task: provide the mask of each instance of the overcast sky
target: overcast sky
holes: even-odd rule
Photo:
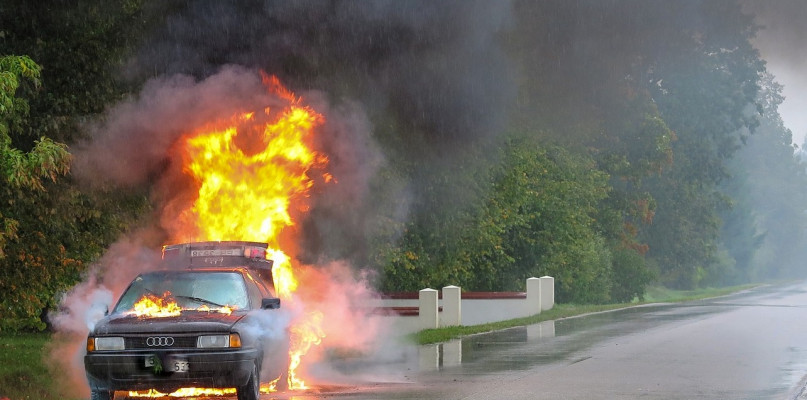
[[[757,15],[757,22],[765,27],[758,34],[755,44],[767,62],[767,67],[775,76],[777,81],[785,87],[783,93],[786,98],[779,110],[785,124],[793,133],[793,142],[801,147],[807,135],[807,0],[745,0],[744,3],[747,10]]]

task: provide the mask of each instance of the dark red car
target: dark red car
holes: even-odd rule
[[[122,295],[111,313],[97,323],[87,339],[87,352],[84,361],[93,400],[113,399],[115,390],[139,390],[154,389],[169,394],[181,387],[236,388],[238,400],[256,400],[259,396],[261,370],[266,346],[273,346],[260,327],[269,311],[280,307],[280,300],[275,296],[271,276],[272,262],[266,259],[267,244],[251,242],[201,242],[167,246],[163,250],[164,270],[142,274],[135,278]]]

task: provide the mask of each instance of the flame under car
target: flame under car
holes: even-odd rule
[[[202,242],[168,246],[162,250],[166,269],[142,274],[135,278],[122,295],[111,313],[96,324],[87,339],[87,353],[84,359],[86,372],[93,400],[112,399],[116,391],[156,390],[165,393],[188,387],[221,388],[235,388],[239,400],[256,400],[259,396],[261,371],[263,366],[263,355],[267,346],[276,346],[250,321],[258,316],[254,313],[280,308],[280,301],[275,295],[271,277],[272,262],[266,259],[266,244],[251,242]]]

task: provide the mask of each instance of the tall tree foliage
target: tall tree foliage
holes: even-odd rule
[[[162,17],[148,14],[140,0],[117,0],[105,1],[81,0],[68,3],[56,0],[33,2],[22,0],[4,0],[0,6],[0,44],[11,53],[28,55],[42,66],[42,89],[39,95],[29,99],[32,117],[22,121],[13,139],[18,148],[27,149],[33,139],[45,136],[64,143],[71,143],[81,137],[80,124],[90,116],[96,115],[133,88],[138,83],[122,80],[123,69],[131,50],[137,45],[145,27]]]
[[[790,278],[802,275],[802,261],[807,253],[803,245],[807,228],[807,191],[807,172],[804,164],[794,152],[791,132],[785,127],[777,109],[784,99],[782,95],[782,86],[776,83],[773,76],[767,73],[762,75],[759,102],[762,110],[760,125],[730,164],[732,177],[723,187],[732,200],[732,208],[724,213],[725,224],[722,231],[722,243],[735,262],[733,274],[724,274],[716,276],[718,283],[732,283],[731,278],[740,282],[756,281],[767,278]]]
[[[671,171],[652,181],[651,191],[659,204],[654,223],[645,235],[650,248],[649,255],[659,261],[664,282],[675,287],[693,288],[705,277],[717,249],[720,226],[720,211],[726,209],[729,200],[716,187],[727,176],[726,162],[742,146],[746,133],[755,129],[758,124],[756,98],[759,87],[757,78],[764,67],[758,53],[749,43],[755,29],[750,16],[743,14],[736,4],[725,2],[676,2],[669,5],[674,16],[694,10],[704,17],[700,20],[689,22],[681,29],[666,38],[664,51],[654,55],[649,87],[662,116],[677,136],[673,149],[675,160]]]
[[[507,39],[523,67],[522,95],[515,123],[535,127],[552,140],[595,154],[602,168],[615,176],[611,207],[620,210],[626,224],[623,233],[631,247],[643,251],[660,270],[663,282],[679,287],[693,287],[704,276],[717,247],[720,224],[719,213],[728,203],[715,186],[727,176],[725,163],[742,144],[744,133],[755,127],[757,76],[764,66],[749,41],[755,30],[751,17],[743,14],[737,2],[679,1],[648,1],[516,2],[519,25]]]
[[[0,291],[12,295],[0,297],[0,329],[40,329],[45,326],[44,311],[56,305],[58,295],[76,283],[89,262],[93,261],[127,224],[132,214],[144,210],[141,198],[112,193],[86,193],[64,176],[68,171],[70,156],[65,145],[79,139],[82,122],[102,112],[109,103],[122,96],[127,87],[115,78],[123,61],[124,49],[138,37],[140,3],[129,0],[103,2],[89,1],[67,2],[53,1],[33,2],[10,0],[0,3],[0,43],[5,51],[31,57],[4,57],[0,63],[3,109],[0,113],[0,179],[4,184],[0,185],[0,247],[6,256],[0,259]]]
[[[526,277],[549,275],[556,278],[556,295],[560,302],[604,302],[609,300],[611,285],[611,255],[603,236],[598,232],[595,220],[598,206],[608,194],[608,175],[594,168],[594,162],[589,158],[571,154],[558,147],[543,147],[533,140],[516,140],[508,146],[485,216],[499,225],[503,250],[507,258],[493,259],[488,268],[495,272],[492,280],[479,280],[479,285],[486,284],[488,290],[504,287],[511,290],[523,287],[523,281]]]
[[[502,36],[520,72],[518,101],[512,119],[514,130],[537,132],[545,140],[555,142],[576,153],[589,153],[599,168],[611,177],[609,194],[598,204],[598,234],[613,261],[611,272],[628,281],[635,277],[639,288],[655,276],[650,264],[664,284],[689,289],[722,272],[715,270],[722,224],[721,213],[732,201],[717,187],[728,175],[726,164],[758,125],[757,82],[764,65],[749,42],[756,28],[735,2],[692,1],[677,2],[649,1],[515,2],[515,28]],[[642,295],[643,290],[611,290],[614,298],[627,299]],[[515,236],[491,245],[507,247],[520,240]],[[506,270],[509,260],[503,257],[496,268]],[[538,249],[534,242],[522,247]],[[416,226],[407,232],[418,232],[422,227]]]
[[[545,147],[532,139],[520,138],[507,145],[497,166],[481,177],[493,180],[487,195],[447,216],[409,224],[399,247],[388,254],[384,285],[385,290],[413,290],[427,286],[459,285],[469,290],[523,290],[525,278],[550,274],[556,278],[558,299],[562,301],[585,302],[604,302],[610,300],[611,278],[611,254],[604,238],[597,229],[596,218],[599,204],[608,194],[608,175],[594,168],[594,161],[586,157],[572,154],[558,147]]]
[[[45,137],[35,141],[34,147],[27,153],[13,147],[10,133],[11,129],[19,126],[28,116],[28,103],[24,97],[17,97],[17,91],[26,81],[31,85],[25,89],[31,90],[40,87],[40,67],[27,56],[7,56],[0,57],[0,182],[4,183],[8,190],[23,191],[44,191],[42,179],[46,178],[55,181],[57,177],[66,174],[69,169],[70,156],[65,145],[53,141]],[[16,239],[19,221],[12,217],[6,217],[0,212],[0,259],[5,256],[4,246],[9,239]]]

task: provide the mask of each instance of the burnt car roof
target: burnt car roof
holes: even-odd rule
[[[268,244],[259,242],[243,241],[207,241],[176,244],[164,246],[162,252],[163,266],[169,269],[184,268],[196,268],[241,267],[271,271],[273,260],[266,259]]]
[[[245,266],[230,266],[226,267],[206,267],[200,268],[178,269],[162,269],[150,271],[143,272],[138,275],[166,274],[164,275],[179,274],[195,273],[220,272],[230,272],[245,273],[249,268]]]

